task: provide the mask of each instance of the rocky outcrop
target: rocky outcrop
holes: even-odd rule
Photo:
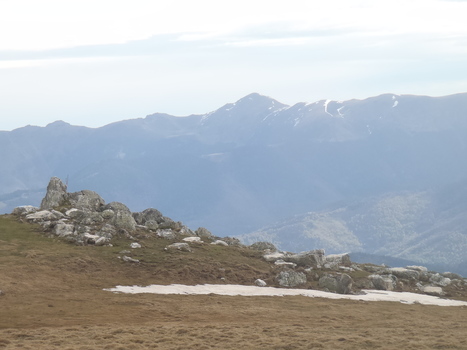
[[[67,187],[60,179],[56,177],[52,177],[47,187],[47,191],[45,196],[42,201],[40,207],[43,210],[55,208],[59,206],[64,204],[68,199]]]
[[[65,239],[70,242],[81,245],[93,244],[98,245],[110,244],[113,237],[118,234],[123,234],[128,237],[138,229],[155,232],[157,236],[169,239],[174,239],[179,236],[195,236],[195,233],[181,223],[166,217],[156,209],[150,208],[138,213],[132,213],[126,205],[118,202],[112,202],[107,205],[98,193],[88,190],[84,190],[72,193],[66,191],[66,186],[60,179],[53,177],[48,184],[47,191],[40,208],[29,206],[24,206],[13,209],[12,214],[22,218],[29,222],[40,224],[46,232]],[[198,229],[198,236],[212,237],[211,233],[205,229]]]

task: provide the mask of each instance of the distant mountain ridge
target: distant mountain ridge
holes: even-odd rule
[[[157,113],[144,118],[121,121],[94,129],[55,122],[43,127],[28,126],[8,132],[0,132],[1,162],[3,170],[0,174],[0,212],[9,212],[16,206],[24,204],[38,204],[45,193],[44,183],[52,176],[68,179],[70,191],[86,188],[97,191],[109,200],[124,202],[134,211],[156,206],[170,217],[177,217],[190,226],[205,226],[218,236],[247,234],[302,213],[330,213],[332,209],[347,208],[353,203],[369,203],[371,198],[395,198],[401,193],[409,193],[407,198],[424,198],[422,193],[437,193],[441,196],[455,196],[467,177],[467,93],[438,97],[386,94],[361,100],[337,101],[325,100],[288,106],[268,97],[254,93],[207,114],[178,117]],[[459,198],[460,205],[430,197],[429,203],[448,207],[431,210],[444,217],[435,217],[431,227],[413,231],[421,235],[442,235],[446,226],[437,224],[453,221],[463,223],[464,198]],[[339,238],[340,247],[346,251],[368,249],[367,253],[373,253],[371,246],[353,238],[363,234],[371,236],[368,241],[383,234],[371,230],[364,219],[359,227],[351,225],[344,220],[342,225],[352,232]],[[337,228],[323,226],[321,234],[331,244]],[[462,248],[466,232],[461,228],[456,239]],[[383,254],[402,256],[400,251],[394,252],[388,245]],[[287,233],[290,243],[300,234],[299,230]],[[411,245],[406,245],[404,258],[412,259]],[[325,246],[302,246],[303,250],[319,248],[332,249]],[[410,200],[404,204],[410,214],[412,209]],[[309,244],[325,244],[322,239]],[[441,256],[452,254],[442,250]]]

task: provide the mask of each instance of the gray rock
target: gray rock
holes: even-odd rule
[[[187,237],[183,238],[183,241],[187,242],[196,243],[203,243],[203,240],[202,242],[201,237],[193,236],[189,236],[191,237]]]
[[[292,262],[285,262],[284,260],[280,259],[277,260],[273,263],[278,266],[287,266],[293,268],[297,266],[298,265]]]
[[[161,212],[156,209],[152,208],[147,208],[149,209],[146,209],[142,212],[133,213],[133,216],[137,224],[140,225],[148,226],[146,222],[151,221],[158,223],[162,222],[164,217],[163,216]]]
[[[429,280],[431,283],[444,287],[450,284],[451,284],[451,279],[443,276],[438,273],[436,273],[431,276]]]
[[[192,251],[188,243],[174,243],[166,247],[167,250],[178,250],[187,252],[191,252]]]
[[[285,261],[283,259],[285,256],[285,254],[281,252],[274,252],[272,253],[268,253],[264,255],[263,256],[263,257],[266,261],[271,262],[279,260]]]
[[[314,250],[300,253],[296,254],[287,254],[281,259],[288,262],[293,262],[299,266],[308,267],[315,267],[322,266],[324,262],[324,250],[318,249],[319,250]]]
[[[103,207],[104,211],[109,209],[114,211],[115,215],[108,221],[118,229],[121,229],[129,231],[134,231],[136,228],[136,222],[127,206],[121,203],[117,202],[111,202]]]
[[[391,274],[401,279],[410,280],[419,280],[420,274],[418,271],[413,270],[405,268],[397,267],[393,268],[388,268],[387,271]]]
[[[319,286],[328,290],[331,292],[342,294],[349,294],[352,292],[353,280],[349,275],[345,274],[332,275],[330,274],[324,274],[319,280]]]
[[[422,288],[421,286],[421,291],[426,294],[436,296],[440,296],[444,295],[443,289],[441,287],[437,286],[423,286]]]
[[[41,203],[40,208],[42,210],[55,208],[62,205],[66,203],[68,199],[67,187],[60,179],[56,177],[52,177],[49,182],[46,194]]]
[[[369,277],[368,275],[368,279],[372,284],[374,289],[381,290],[393,291],[395,288],[397,283],[397,279],[395,276],[389,275],[370,275]]]
[[[122,259],[123,261],[128,262],[135,263],[139,263],[140,261],[127,256],[123,256]]]
[[[137,243],[138,242],[134,242],[130,244],[130,248],[135,249],[141,248],[142,247],[141,244]]]
[[[451,280],[461,280],[464,278],[460,275],[455,273],[449,272],[445,272],[441,274],[443,277],[448,278]]]
[[[213,242],[210,244],[215,245],[228,246],[228,245],[225,241],[219,240],[217,240]]]
[[[350,257],[348,254],[331,254],[333,255],[328,255],[324,257],[324,266],[325,268],[338,269],[340,266],[349,267],[351,266],[351,262]]]
[[[145,225],[148,229],[156,231],[158,228],[159,230],[159,226],[157,222],[153,220],[150,220],[145,222]]]
[[[268,285],[267,284],[264,280],[260,279],[256,279],[255,281],[255,285],[260,287],[264,287]]]
[[[212,238],[212,233],[210,231],[203,227],[199,227],[195,232],[196,235],[200,237]]]
[[[162,238],[169,239],[171,240],[176,238],[176,234],[170,229],[158,229],[156,232],[157,236],[161,237]]]
[[[281,286],[286,287],[294,287],[308,283],[307,282],[307,280],[306,275],[302,272],[297,272],[290,270],[286,270],[288,271],[281,271],[276,277],[276,279]]]
[[[62,217],[57,216],[57,214],[49,210],[42,210],[26,215],[26,219],[29,221],[34,222],[38,222],[55,221],[61,218]]]
[[[262,251],[269,250],[270,252],[274,252],[278,250],[277,249],[273,243],[261,241],[260,242],[256,242],[250,245],[249,247],[254,250]]]
[[[420,273],[424,273],[428,272],[428,269],[426,267],[422,266],[410,265],[412,266],[407,266],[406,268],[410,270],[414,270],[420,272]]]
[[[105,201],[100,197],[100,195],[93,191],[87,190],[80,191],[68,194],[68,199],[72,207],[82,210],[93,211],[99,211],[105,205]]]
[[[68,224],[61,222],[60,222],[56,224],[54,228],[54,234],[60,237],[64,237],[75,234],[74,233],[74,225],[72,224]]]
[[[112,218],[115,214],[115,212],[111,209],[105,209],[101,214],[103,219],[106,220],[108,220]]]
[[[26,206],[21,206],[14,208],[14,210],[12,212],[13,215],[22,216],[29,214],[34,213],[40,210],[38,207],[33,206],[29,205],[24,205]]]

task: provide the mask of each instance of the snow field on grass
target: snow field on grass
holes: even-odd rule
[[[105,289],[104,290],[116,293],[138,294],[143,293],[158,294],[201,295],[213,294],[229,296],[296,296],[317,297],[333,299],[344,299],[366,301],[389,301],[410,304],[418,303],[426,305],[449,306],[467,306],[467,302],[447,299],[443,299],[438,297],[413,293],[370,290],[363,290],[364,294],[356,295],[350,295],[338,294],[315,290],[299,289],[292,289],[268,287],[247,286],[239,285],[217,285],[213,284],[193,285],[172,284],[172,285],[127,286],[116,286],[115,288]]]

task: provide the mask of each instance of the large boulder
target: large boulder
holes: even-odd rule
[[[324,274],[319,280],[319,286],[328,290],[331,292],[342,294],[350,294],[352,291],[353,279],[349,275],[345,274],[332,275],[330,274]]]
[[[134,231],[136,228],[136,222],[131,212],[127,206],[119,202],[111,202],[103,207],[103,210],[111,210],[116,214],[110,219],[110,223],[116,227],[117,229],[121,229],[129,231]]]
[[[307,279],[305,274],[302,272],[296,272],[291,270],[287,270],[285,271],[281,271],[276,277],[276,279],[279,284],[280,285],[284,287],[296,287],[307,283]]]
[[[40,208],[42,210],[51,209],[66,204],[68,197],[67,191],[67,187],[60,179],[56,177],[52,177],[49,182],[46,194],[41,203]]]
[[[82,210],[93,211],[99,211],[105,204],[105,202],[100,195],[93,191],[87,190],[80,191],[68,194],[68,200],[71,206],[78,209]]]
[[[381,290],[393,291],[396,287],[397,283],[397,278],[393,275],[380,275],[374,274],[369,276],[368,277],[368,278],[371,282],[373,286],[374,289]]]
[[[13,215],[21,216],[29,214],[34,213],[40,210],[38,207],[33,206],[29,205],[24,205],[26,206],[21,206],[14,208],[14,210],[12,212]]]
[[[161,212],[156,209],[152,208],[148,208],[141,212],[133,213],[133,216],[135,220],[138,225],[146,225],[146,223],[152,221],[152,222],[157,224],[162,222],[164,217],[163,216]]]

